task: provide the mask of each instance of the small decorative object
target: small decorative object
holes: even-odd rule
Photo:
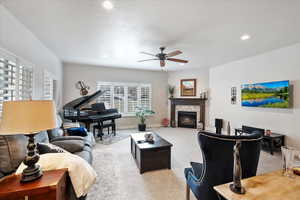
[[[272,134],[271,130],[267,129],[265,132],[266,135],[269,136]]]
[[[291,147],[283,146],[281,147],[282,155],[283,173],[283,175],[289,177],[293,178],[294,176],[293,169],[295,154],[295,149]]]
[[[28,146],[27,144],[28,153],[23,162],[27,167],[27,168],[23,170],[22,175],[21,182],[29,182],[40,178],[43,174],[41,170],[39,165],[35,164],[39,161],[39,156],[36,149],[36,145],[34,139],[34,135],[39,132],[51,129],[56,128],[56,112],[55,105],[53,101],[35,101],[32,100],[28,101],[5,101],[3,104],[3,109],[1,125],[0,130],[0,135],[15,135],[22,134],[28,136]]]
[[[237,93],[236,90],[237,92],[236,87],[232,87],[231,90],[231,104],[236,104],[236,100],[237,98],[236,97]]]
[[[145,131],[146,129],[146,116],[149,115],[155,114],[155,112],[151,110],[146,109],[141,107],[137,107],[136,115],[140,121],[140,123],[138,125],[138,130],[141,131]]]
[[[299,176],[300,176],[300,167],[297,167],[293,168],[294,175],[295,174]]]
[[[228,120],[227,127],[227,135],[231,135],[231,129],[230,122]]]
[[[199,121],[198,126],[198,131],[202,131],[204,128],[203,122]]]
[[[152,133],[147,133],[144,135],[146,143],[147,142],[151,142],[149,143],[154,142],[154,138]]]
[[[90,87],[86,85],[83,81],[78,81],[75,85],[77,89],[81,90],[80,91],[80,95],[83,96],[87,95],[88,93],[88,89],[89,91]]]
[[[171,121],[167,118],[162,119],[162,122],[161,123],[163,127],[168,127],[170,122]]]
[[[208,95],[207,96],[207,91],[203,91],[205,92],[201,92],[200,95],[200,99],[207,99]]]
[[[196,79],[182,79],[181,82],[181,96],[196,96]]]
[[[174,98],[175,86],[173,86],[169,85],[168,89],[170,97],[170,98]]]
[[[246,193],[244,186],[243,188],[241,183],[242,175],[242,170],[240,156],[240,149],[242,144],[240,140],[237,140],[235,145],[234,148],[234,168],[233,179],[233,183],[229,185],[232,192],[239,194],[245,194],[245,191]]]

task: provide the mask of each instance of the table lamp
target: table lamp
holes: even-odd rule
[[[36,150],[36,145],[34,141],[34,135],[42,131],[52,129],[56,127],[56,110],[55,105],[53,101],[35,100],[30,100],[26,101],[9,101],[3,102],[3,110],[1,122],[0,127],[0,135],[26,135],[28,138],[28,143],[27,147],[28,151],[23,163],[28,167],[22,171],[22,175],[21,182],[29,182],[40,178],[43,174],[41,170],[39,165],[35,164],[39,161],[39,156]]]

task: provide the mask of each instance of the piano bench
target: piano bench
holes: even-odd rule
[[[109,135],[110,133],[110,128],[112,129],[112,133],[113,133],[115,137],[116,133],[116,127],[114,122],[109,122],[104,123],[100,123],[96,125],[93,126],[93,133],[95,138],[96,136],[96,130],[98,130],[98,132],[97,136],[101,137],[100,138],[101,141],[102,139],[103,134],[104,136],[103,132],[103,129],[106,128],[107,128],[108,132]]]

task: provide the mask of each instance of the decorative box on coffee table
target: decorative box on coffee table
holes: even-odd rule
[[[152,133],[154,137],[154,142],[152,143],[146,142],[144,141],[145,139],[144,135],[150,132],[146,132],[144,133],[140,133],[132,134],[131,137],[131,151],[133,158],[134,158],[139,169],[141,174],[147,171],[162,169],[166,168],[171,169],[171,148],[173,145],[161,137],[157,134],[152,132]]]
[[[59,170],[44,171],[43,176],[39,179],[31,182],[25,183],[20,183],[21,175],[13,175],[3,178],[0,182],[1,187],[0,188],[0,200],[66,200],[66,187],[67,173],[67,169],[63,169]]]

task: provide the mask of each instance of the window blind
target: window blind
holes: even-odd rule
[[[1,49],[0,50],[0,117],[2,112],[3,101],[22,100],[28,99],[32,96],[33,80],[33,72],[32,67],[23,64],[23,61],[21,65],[20,59],[13,55]]]
[[[98,98],[98,102],[103,102],[110,107],[118,109],[119,112],[126,115],[133,115],[136,111],[136,107],[142,107],[146,109],[151,109],[151,99],[152,95],[151,90],[151,84],[129,83],[106,82],[97,82],[97,90],[101,90],[106,91],[103,95]]]
[[[19,66],[18,83],[18,93],[19,91],[18,99],[21,100],[28,100],[32,98],[33,78],[33,72],[32,67]]]
[[[43,84],[43,99],[46,100],[53,100],[54,96],[53,95],[53,79],[50,73],[46,71],[44,71]]]

